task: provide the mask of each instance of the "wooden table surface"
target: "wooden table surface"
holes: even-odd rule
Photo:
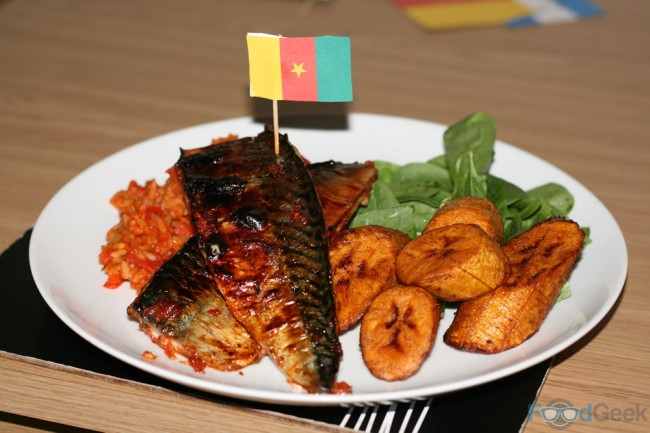
[[[637,407],[641,416],[636,420],[597,420],[572,424],[570,431],[648,431],[650,424],[643,409],[650,406],[649,334],[650,274],[650,174],[650,3],[645,0],[597,0],[606,12],[605,16],[570,24],[512,30],[498,27],[431,33],[412,25],[390,1],[367,0],[315,2],[296,0],[170,1],[5,0],[0,2],[0,248],[4,250],[33,225],[42,208],[58,189],[92,163],[141,140],[182,127],[251,114],[245,33],[251,31],[297,36],[331,34],[352,36],[355,99],[348,111],[405,116],[448,124],[481,109],[497,119],[499,138],[535,154],[574,176],[607,205],[624,232],[629,252],[628,278],[620,301],[602,324],[578,343],[558,355],[538,398],[540,405],[561,397],[579,406],[606,404],[614,418]],[[44,427],[23,422],[30,418],[106,431],[174,430],[177,417],[191,412],[198,428],[220,422],[220,431],[313,431],[322,427],[265,414],[253,414],[181,395],[71,372],[61,367],[0,353],[0,430],[29,431]],[[117,421],[109,421],[105,412],[132,403],[134,397],[140,400],[137,416],[121,412]],[[525,432],[550,431],[539,416],[526,425]]]

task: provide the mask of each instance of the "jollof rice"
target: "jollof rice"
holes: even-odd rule
[[[189,208],[176,169],[167,170],[169,177],[164,185],[160,186],[153,180],[147,181],[143,186],[132,180],[127,189],[119,191],[112,197],[111,202],[120,212],[120,221],[108,231],[106,238],[107,242],[102,248],[99,259],[108,277],[104,285],[108,288],[116,288],[126,281],[139,293],[159,267],[176,253],[194,233],[190,218]]]

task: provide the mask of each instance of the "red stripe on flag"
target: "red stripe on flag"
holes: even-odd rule
[[[317,78],[315,44],[315,37],[300,37],[298,38],[280,38],[280,52],[283,98],[284,100],[305,101],[317,101],[318,97],[317,86]]]

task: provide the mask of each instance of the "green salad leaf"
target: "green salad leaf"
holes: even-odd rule
[[[445,157],[450,177],[453,184],[452,198],[467,196],[485,197],[487,190],[486,180],[485,176],[489,170],[494,154],[494,145],[496,138],[496,124],[493,118],[486,114],[479,112],[471,115],[448,128],[444,133],[443,138]]]
[[[443,134],[444,150],[443,155],[435,155],[427,162],[416,162],[400,165],[385,161],[374,161],[378,171],[378,178],[373,187],[368,205],[359,209],[351,221],[350,227],[375,224],[401,230],[413,238],[419,235],[427,223],[438,209],[451,199],[466,196],[487,198],[495,204],[504,221],[504,241],[511,239],[537,223],[553,216],[567,216],[574,205],[573,196],[566,188],[556,183],[547,183],[526,191],[514,184],[488,173],[495,154],[496,124],[493,118],[485,113],[477,112],[449,127]]]

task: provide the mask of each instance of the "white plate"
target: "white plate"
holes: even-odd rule
[[[463,389],[507,376],[543,361],[575,343],[597,324],[613,306],[623,287],[627,270],[627,250],[621,231],[612,215],[596,197],[573,178],[537,157],[502,142],[497,142],[491,172],[526,189],[551,181],[565,185],[575,198],[575,207],[570,216],[581,225],[590,227],[593,241],[585,250],[570,278],[572,297],[556,305],[538,333],[518,347],[497,355],[485,355],[462,352],[445,345],[441,338],[453,317],[453,311],[445,315],[432,353],[417,374],[403,382],[389,383],[375,379],[363,364],[358,346],[358,328],[342,336],[344,355],[338,378],[352,385],[353,393],[348,395],[308,395],[292,388],[268,358],[237,373],[224,373],[212,370],[202,373],[195,373],[191,367],[176,360],[169,360],[127,316],[126,309],[136,293],[126,285],[114,290],[102,288],[105,278],[97,257],[107,230],[118,221],[118,212],[108,203],[111,196],[134,179],[141,183],[154,177],[161,182],[166,179],[165,170],[177,161],[180,149],[208,145],[211,139],[233,133],[243,136],[254,135],[261,131],[261,125],[248,118],[237,118],[184,129],[147,140],[117,153],[88,168],[63,187],[49,202],[38,219],[32,234],[29,255],[33,276],[43,298],[63,322],[89,342],[118,359],[153,374],[190,387],[223,395],[256,401],[303,405],[330,405],[413,398]],[[350,114],[347,128],[342,130],[282,129],[305,157],[314,162],[332,159],[348,162],[381,159],[399,163],[427,160],[442,153],[443,125],[403,118],[366,114]],[[146,349],[158,355],[154,361],[144,361],[141,356]]]

